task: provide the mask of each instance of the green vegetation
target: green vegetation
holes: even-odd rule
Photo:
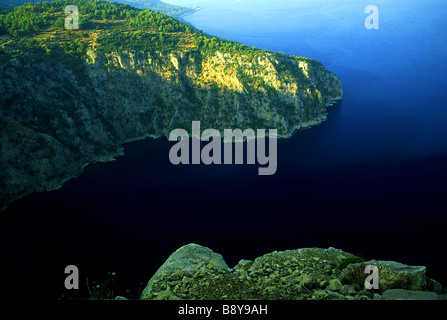
[[[267,54],[272,54],[274,67],[280,80],[286,85],[297,84],[299,89],[314,88],[311,82],[296,65],[293,60],[308,62],[308,70],[319,63],[307,58],[287,56],[283,53],[270,52],[206,34],[165,14],[147,9],[136,9],[127,4],[110,2],[102,0],[59,0],[49,2],[26,3],[9,11],[0,11],[0,34],[11,36],[8,47],[16,51],[7,50],[7,56],[22,55],[26,52],[32,52],[52,60],[63,61],[69,64],[71,68],[80,71],[88,56],[86,52],[90,49],[102,53],[121,53],[125,51],[139,51],[152,53],[193,52],[200,55],[202,59],[220,53],[238,54],[242,59],[239,63],[234,60],[229,62],[225,67],[236,72],[236,76],[247,90],[275,91],[275,89],[265,83],[265,79],[259,76],[259,71],[266,71],[265,67],[256,62]],[[66,15],[64,10],[67,5],[76,5],[79,10],[79,30],[65,30]],[[217,86],[212,79],[198,78],[208,87]],[[0,62],[5,61],[5,54]]]
[[[179,19],[186,15],[195,11],[195,8],[187,8],[179,6],[171,5],[163,2],[159,0],[117,0],[113,2],[115,2],[127,4],[133,7],[141,9],[148,9],[166,14],[174,18]],[[26,3],[30,3],[43,2],[40,0],[0,0],[0,8],[8,9],[12,9],[19,6],[23,5]],[[46,0],[49,2],[55,1],[57,0]]]
[[[16,38],[29,38],[39,40],[39,46],[48,46],[49,42],[53,44],[76,40],[83,42],[85,46],[75,45],[82,48],[79,52],[79,57],[85,57],[85,49],[90,46],[100,45],[100,51],[109,52],[124,50],[135,50],[165,52],[174,50],[181,51],[199,50],[206,55],[219,51],[223,53],[243,53],[247,55],[249,60],[256,59],[258,55],[266,51],[235,42],[208,35],[163,13],[134,8],[127,3],[136,4],[141,7],[170,8],[174,7],[157,0],[139,0],[119,1],[127,4],[110,2],[102,0],[59,0],[33,3],[28,2],[10,11],[0,11],[0,34],[8,34]],[[79,30],[66,31],[64,26],[66,15],[63,9],[69,5],[76,5],[79,9]],[[10,3],[9,8],[23,2],[23,0],[17,0]],[[313,60],[300,57],[294,57],[300,60],[314,63]],[[285,53],[279,53],[277,57],[283,57]],[[0,8],[4,1],[0,0]]]
[[[23,5],[25,2],[28,3],[35,3],[40,1],[38,0],[0,0],[0,8],[11,9],[12,9],[15,7]]]
[[[45,18],[40,12],[35,10],[34,5],[28,4],[20,7],[17,7],[14,11],[0,15],[0,29],[4,32],[6,32],[15,37],[16,37],[32,33],[38,31],[43,27],[49,23]]]
[[[85,43],[84,49],[90,45],[99,44],[102,52],[112,52],[126,49],[164,52],[174,50],[199,50],[206,54],[217,51],[226,52],[260,52],[260,50],[238,43],[213,37],[194,30],[189,26],[164,14],[146,9],[144,10],[133,8],[127,4],[120,4],[108,2],[101,0],[90,1],[84,0],[61,0],[51,2],[27,3],[10,11],[0,13],[0,33],[7,34],[26,42],[31,38],[37,39],[40,46],[48,46],[55,43],[78,40]],[[65,17],[64,8],[69,5],[76,5],[79,9],[79,24],[80,30],[73,30],[69,32],[65,30]],[[83,57],[86,53],[79,51],[79,57]]]
[[[257,48],[253,47],[249,47],[240,43],[222,39],[215,37],[211,37],[202,33],[196,33],[193,43],[197,48],[206,53],[214,52],[217,50],[222,52],[226,52],[230,53],[235,52],[239,52],[252,53],[261,52],[261,50]]]

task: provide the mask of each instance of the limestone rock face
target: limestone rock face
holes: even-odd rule
[[[297,130],[318,124],[326,118],[326,109],[333,101],[340,100],[343,92],[340,80],[320,63],[309,59],[286,56],[261,51],[255,56],[240,53],[228,54],[218,52],[206,55],[198,51],[162,53],[126,51],[118,53],[103,53],[89,49],[87,61],[79,66],[70,65],[66,62],[50,61],[31,55],[6,61],[8,55],[0,53],[0,129],[0,210],[12,201],[32,192],[59,189],[65,181],[80,174],[85,166],[94,162],[110,161],[123,154],[122,143],[147,138],[168,137],[172,130],[182,128],[191,133],[191,121],[201,121],[201,131],[210,128],[218,129],[222,134],[224,129],[277,129],[279,137],[289,137]]]

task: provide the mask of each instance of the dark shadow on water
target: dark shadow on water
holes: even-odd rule
[[[60,190],[28,196],[12,204],[1,218],[2,274],[11,294],[19,294],[32,282],[45,298],[52,299],[71,294],[64,289],[64,267],[73,263],[79,267],[82,279],[80,295],[88,295],[84,282],[86,277],[92,280],[101,278],[108,272],[117,272],[117,294],[128,295],[127,288],[135,295],[170,254],[181,246],[192,242],[207,246],[223,255],[229,265],[234,266],[241,258],[252,259],[267,252],[306,247],[336,247],[365,257],[427,266],[430,277],[447,284],[444,271],[447,266],[447,259],[443,253],[446,204],[447,156],[439,156],[397,163],[365,164],[342,166],[313,166],[302,162],[300,167],[291,170],[279,167],[276,176],[257,176],[257,166],[173,166],[167,158],[171,144],[164,139],[135,142],[126,146],[126,156],[111,163],[90,166],[80,177],[69,182]]]

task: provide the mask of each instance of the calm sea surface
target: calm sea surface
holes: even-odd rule
[[[445,231],[447,206],[447,66],[444,59],[447,51],[446,29],[447,4],[440,0],[338,1],[170,0],[165,2],[187,6],[198,5],[202,9],[184,19],[207,33],[264,49],[317,59],[342,79],[344,90],[344,100],[330,108],[328,120],[320,126],[296,133],[291,139],[278,141],[278,171],[273,177],[257,176],[257,166],[172,166],[168,157],[171,144],[164,139],[137,142],[126,145],[127,155],[114,162],[89,166],[80,177],[69,182],[61,190],[31,195],[10,205],[1,220],[2,267],[13,290],[20,292],[33,283],[50,299],[72,294],[64,291],[64,267],[73,263],[79,267],[82,279],[80,295],[86,293],[85,278],[100,279],[110,272],[116,272],[116,295],[137,294],[141,282],[145,284],[167,257],[179,247],[192,242],[207,246],[223,255],[229,265],[234,266],[241,258],[252,259],[267,252],[306,247],[334,247],[372,259],[393,260],[428,267],[428,275],[447,285],[447,277],[443,274],[447,267]],[[368,30],[364,27],[365,7],[374,3],[380,10],[380,30]]]

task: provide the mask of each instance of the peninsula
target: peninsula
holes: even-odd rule
[[[326,108],[343,97],[342,86],[339,78],[316,60],[266,51],[209,35],[162,13],[134,8],[128,5],[102,1],[73,0],[69,4],[79,7],[79,29],[66,30],[65,25],[67,1],[31,3],[0,12],[0,210],[9,203],[30,193],[58,189],[68,180],[82,172],[84,167],[92,163],[110,161],[123,154],[123,143],[148,138],[168,137],[172,129],[181,128],[190,133],[192,121],[200,121],[203,128],[214,128],[223,134],[224,128],[276,129],[278,137],[289,138],[295,131],[315,125],[326,119]]]

